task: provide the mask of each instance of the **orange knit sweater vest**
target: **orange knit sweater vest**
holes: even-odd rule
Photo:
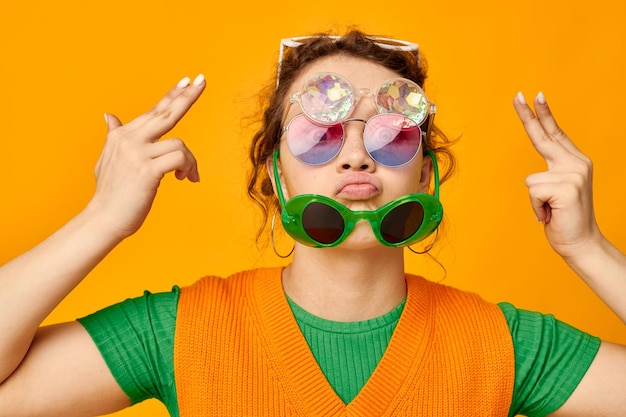
[[[281,416],[459,416],[468,417],[507,416],[512,398],[514,379],[514,353],[509,328],[499,307],[470,294],[407,274],[408,296],[404,310],[384,355],[371,377],[354,400],[346,405],[337,396],[319,368],[291,312],[282,288],[280,268],[243,271],[228,278],[207,277],[181,290],[177,318],[174,359],[176,386],[181,417],[236,416],[272,417]]]

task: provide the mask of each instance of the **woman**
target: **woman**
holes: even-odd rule
[[[454,164],[445,138],[434,125],[435,108],[422,90],[427,73],[414,43],[370,38],[354,30],[339,39],[323,36],[283,41],[277,79],[250,152],[254,168],[248,190],[269,215],[279,213],[284,228],[296,240],[292,263],[285,268],[245,271],[224,279],[209,276],[190,288],[129,300],[78,321],[39,329],[44,318],[109,251],[140,227],[149,210],[162,175],[173,170],[178,179],[199,180],[194,157],[180,140],[158,140],[183,116],[205,88],[204,78],[184,79],[149,112],[124,125],[113,115],[107,115],[108,139],[96,169],[98,184],[93,198],[84,211],[45,242],[0,269],[1,340],[0,345],[0,416],[96,415],[118,410],[149,397],[161,398],[173,416],[220,415],[514,415],[518,413],[534,416],[622,415],[625,408],[626,350],[585,334],[547,316],[515,309],[509,304],[492,305],[475,296],[404,273],[403,248],[430,236],[440,222],[438,159],[447,169]],[[534,146],[548,163],[549,171],[528,177],[531,202],[552,246],[625,322],[624,292],[626,260],[599,232],[591,205],[591,164],[560,131],[540,93],[534,101],[534,114],[520,93],[513,103]]]

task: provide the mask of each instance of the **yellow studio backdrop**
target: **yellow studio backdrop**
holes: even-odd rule
[[[0,169],[0,263],[4,263],[41,241],[84,207],[94,190],[93,170],[105,138],[104,112],[114,113],[124,122],[147,110],[182,77],[205,73],[208,85],[203,96],[169,136],[183,138],[199,160],[202,183],[177,182],[171,174],[165,178],[151,214],[140,232],[125,241],[57,308],[47,322],[69,321],[122,299],[141,295],[143,290],[167,291],[175,284],[186,285],[207,274],[225,275],[242,269],[282,263],[270,249],[258,250],[254,238],[259,218],[257,210],[245,197],[246,149],[251,135],[242,118],[256,108],[256,92],[269,81],[281,38],[355,25],[373,34],[388,35],[418,42],[429,63],[430,75],[425,89],[438,106],[437,122],[451,137],[463,136],[455,151],[459,161],[458,173],[441,191],[446,214],[446,233],[433,253],[446,270],[427,257],[407,253],[407,269],[436,281],[478,292],[490,301],[510,301],[518,307],[554,313],[558,318],[608,340],[626,343],[626,329],[550,249],[530,207],[524,180],[527,175],[546,168],[526,137],[510,103],[520,89],[529,100],[542,89],[561,126],[595,162],[595,210],[602,230],[619,248],[626,249],[623,202],[626,144],[624,131],[626,54],[625,2],[598,0],[590,7],[577,7],[569,1],[530,0],[523,2],[449,0],[392,4],[378,1],[313,4],[309,2],[247,1],[237,3],[198,1],[124,1],[90,2],[58,0],[4,3],[0,17],[1,134]],[[154,416],[167,414],[159,403],[150,401],[115,415],[124,416]],[[278,243],[288,251],[292,244],[286,237]]]

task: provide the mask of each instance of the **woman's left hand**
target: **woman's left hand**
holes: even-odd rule
[[[531,203],[538,219],[544,223],[546,235],[551,245],[621,320],[626,324],[626,256],[602,236],[596,222],[592,200],[592,164],[590,159],[579,150],[557,124],[541,92],[534,100],[534,111],[528,106],[520,93],[514,100],[514,106],[534,147],[547,162],[548,170],[528,176],[526,182],[529,188]],[[586,415],[623,416],[626,403],[624,392],[626,385],[626,347],[602,341],[600,348],[587,372],[567,401],[552,416],[579,416]]]
[[[531,174],[526,179],[532,207],[538,220],[544,224],[546,236],[553,249],[568,261],[582,255],[591,248],[601,243],[603,238],[596,221],[593,208],[592,187],[592,173],[593,169],[591,160],[579,150],[557,124],[541,92],[534,99],[534,112],[526,103],[523,96],[520,92],[514,100],[514,106],[534,147],[547,163],[548,171]]]

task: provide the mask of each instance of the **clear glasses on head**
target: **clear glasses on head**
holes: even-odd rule
[[[415,52],[419,61],[419,45],[413,42],[382,37],[368,37],[368,39],[374,42],[378,46],[382,48],[396,51],[411,52]],[[280,46],[278,62],[277,81],[277,86],[278,86],[283,57],[286,48],[296,48],[300,46],[307,40],[319,38],[319,36],[301,36],[299,37],[283,38],[280,42]],[[342,36],[324,36],[324,38],[335,41],[339,40]]]

